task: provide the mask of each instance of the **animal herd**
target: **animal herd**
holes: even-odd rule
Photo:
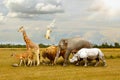
[[[39,46],[35,43],[31,41],[27,35],[27,34],[23,26],[19,28],[18,32],[21,32],[23,36],[23,38],[26,44],[26,51],[22,53],[18,54],[16,53],[12,53],[14,54],[10,55],[18,59],[19,61],[18,65],[14,64],[12,65],[15,66],[23,66],[21,65],[28,66],[37,66],[42,64],[40,63],[45,63],[45,58],[49,59],[50,60],[50,64],[52,65],[56,65],[57,61],[60,56],[62,56],[64,60],[63,65],[63,66],[67,66],[68,62],[73,63],[77,63],[75,64],[79,65],[81,61],[84,61],[84,66],[86,66],[91,62],[94,60],[96,60],[96,62],[95,66],[96,66],[100,63],[100,59],[102,61],[104,66],[107,66],[106,61],[104,57],[104,55],[101,50],[97,48],[93,48],[92,44],[90,42],[79,37],[69,38],[61,39],[58,44],[57,46],[53,45],[48,47],[41,51],[41,47],[40,49]],[[72,52],[73,57],[70,60],[69,57]]]

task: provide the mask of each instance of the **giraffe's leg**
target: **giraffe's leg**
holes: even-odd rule
[[[36,54],[37,63],[37,67],[40,63],[39,54],[39,50],[40,49],[36,50],[35,54]]]
[[[37,60],[37,67],[40,63],[39,56],[36,54]]]

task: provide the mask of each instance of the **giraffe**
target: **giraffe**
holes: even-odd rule
[[[23,26],[19,28],[18,32],[21,32],[23,34],[23,38],[26,44],[26,45],[27,50],[29,50],[33,52],[34,54],[35,52],[37,63],[37,67],[40,63],[40,57],[39,46],[30,40],[26,33],[26,32]]]

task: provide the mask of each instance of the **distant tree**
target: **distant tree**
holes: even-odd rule
[[[118,42],[115,42],[114,45],[115,48],[120,48],[120,46]]]
[[[99,48],[100,46],[96,44],[94,44],[93,47],[95,48]]]
[[[108,48],[109,46],[107,42],[103,43],[102,43],[101,47],[104,48]]]
[[[114,45],[110,44],[109,44],[106,42],[99,45],[95,44],[94,43],[94,47],[99,48],[114,48],[119,46],[120,47],[119,43],[115,43]],[[115,47],[115,45],[116,45],[116,46]]]
[[[117,42],[116,42],[112,45],[113,44],[109,44],[106,42],[104,43],[97,45],[99,44],[94,44],[93,47],[100,48],[120,48],[120,44]],[[0,44],[0,48],[26,48],[26,45],[16,44]],[[45,48],[50,46],[51,45],[46,45],[41,43],[40,45],[39,43],[40,48]]]
[[[17,45],[13,44],[0,44],[0,48],[25,48],[25,45],[15,44]]]
[[[109,48],[113,48],[115,47],[111,44],[110,43]]]
[[[49,46],[51,45],[49,45],[39,44],[40,49],[41,48],[45,48]]]

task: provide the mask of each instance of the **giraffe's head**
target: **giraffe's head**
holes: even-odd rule
[[[23,26],[21,26],[18,30],[18,32],[23,32],[24,30]]]

